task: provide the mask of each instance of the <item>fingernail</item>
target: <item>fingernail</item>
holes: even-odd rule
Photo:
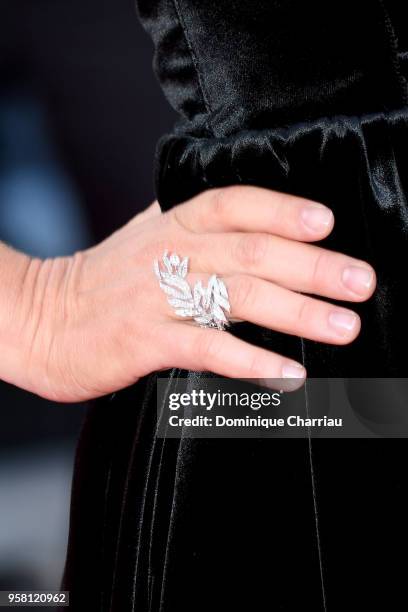
[[[374,275],[373,271],[367,268],[356,266],[349,266],[344,269],[342,276],[342,281],[346,287],[356,294],[363,297],[368,293],[372,286]]]
[[[329,321],[330,325],[334,328],[339,335],[344,336],[349,335],[354,329],[357,323],[358,319],[357,315],[354,313],[345,311],[337,310],[339,311],[334,311],[329,314]]]
[[[328,228],[332,224],[333,220],[333,214],[331,210],[326,207],[322,205],[316,204],[310,204],[302,209],[301,213],[301,217],[303,221],[307,228],[315,233],[322,232]]]
[[[301,365],[295,362],[287,362],[282,368],[282,377],[285,378],[297,378],[295,379],[305,378],[306,372],[305,368]]]

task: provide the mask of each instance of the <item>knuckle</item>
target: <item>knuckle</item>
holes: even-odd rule
[[[215,189],[213,193],[212,202],[212,212],[216,218],[220,220],[229,219],[231,213],[238,199],[242,198],[241,189],[239,186],[230,186],[228,187]]]
[[[205,220],[205,213],[202,205],[199,205],[191,200],[176,205],[161,215],[156,222],[163,219],[162,228],[164,234],[168,235],[169,231],[179,237],[187,236],[191,233],[196,234],[204,226]]]
[[[213,363],[217,358],[220,352],[220,334],[212,333],[210,329],[205,332],[207,333],[199,334],[197,338],[193,344],[193,354],[198,355],[200,362],[205,365]]]
[[[294,221],[294,211],[296,208],[297,198],[288,194],[280,192],[274,192],[273,204],[270,208],[269,216],[270,215],[272,225],[286,231],[288,235],[294,235],[296,232],[296,221]]]
[[[255,350],[248,361],[248,378],[262,378],[265,374],[265,370],[263,366],[263,360],[259,351]]]
[[[276,215],[276,219],[280,218],[281,214],[291,209],[290,203],[290,196],[285,193],[277,191],[272,191],[273,199],[273,210],[272,212]]]
[[[310,271],[310,285],[313,287],[320,287],[323,285],[325,285],[330,271],[330,254],[324,251],[320,251],[316,256]]]
[[[313,303],[308,297],[304,296],[299,298],[299,303],[296,312],[295,319],[296,317],[296,322],[299,327],[302,327],[310,321],[312,313],[312,307]]]
[[[251,307],[255,298],[254,294],[255,292],[253,279],[249,276],[242,275],[235,278],[231,285],[230,290],[229,290],[232,307],[236,314],[245,309],[246,310]]]
[[[272,202],[269,208],[268,213],[270,221],[271,227],[281,225],[286,213],[285,201],[282,194],[278,192],[274,192]]]
[[[268,236],[260,234],[249,234],[241,237],[236,246],[236,256],[239,263],[245,267],[256,267],[264,261],[267,253],[269,242]]]

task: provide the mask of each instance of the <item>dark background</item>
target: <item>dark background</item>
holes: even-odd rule
[[[0,7],[0,240],[40,257],[70,254],[99,241],[126,222],[154,199],[152,168],[157,138],[172,127],[174,116],[163,96],[152,71],[152,44],[139,24],[133,0],[2,0]],[[87,405],[54,404],[0,382],[0,589],[58,588],[64,561],[67,536],[70,489],[75,446]]]

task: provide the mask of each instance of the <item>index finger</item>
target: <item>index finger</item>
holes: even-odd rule
[[[230,186],[225,188],[210,189],[174,208],[172,212],[179,223],[188,230],[199,233],[236,231],[251,232],[265,232],[300,241],[314,241],[324,239],[331,231],[334,224],[334,217],[332,211],[327,207],[317,202],[288,194],[253,186]]]

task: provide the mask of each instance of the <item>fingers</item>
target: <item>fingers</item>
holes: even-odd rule
[[[195,263],[195,271],[227,275],[240,274],[251,274],[279,284],[287,288],[341,300],[364,301],[372,295],[376,282],[374,270],[365,262],[312,245],[304,242],[322,239],[330,233],[334,223],[332,211],[320,204],[301,198],[256,187],[244,186],[234,186],[226,188],[209,190],[173,210],[180,224],[199,234],[195,241],[199,249]]]
[[[213,329],[206,329],[180,322],[174,322],[166,326],[167,345],[171,355],[171,361],[168,366],[199,371],[210,371],[221,376],[236,378],[265,379],[289,379],[291,391],[303,385],[306,375],[305,368],[300,364],[275,353],[249,344],[236,338],[230,334]],[[177,343],[177,351],[173,349]]]
[[[229,318],[235,320],[243,320],[284,333],[331,344],[344,345],[350,343],[358,336],[361,326],[360,318],[354,311],[292,291],[269,282],[249,275],[237,275],[229,277],[222,277],[227,287],[231,310],[228,314]],[[209,279],[195,274],[189,276],[189,280],[193,286],[198,279],[206,287]],[[171,306],[167,306],[166,315],[172,318],[176,317]]]
[[[359,316],[352,311],[291,291],[268,282],[251,276],[242,275],[224,279],[228,290],[231,309],[231,317],[244,320],[282,332],[322,342],[341,345],[349,343],[355,339],[359,332],[361,326]]]
[[[334,217],[330,209],[316,202],[302,198],[257,187],[247,186],[231,186],[231,187],[209,190],[173,209],[173,213],[181,225],[196,233],[236,231],[247,232],[264,232],[278,235],[296,240],[307,241],[314,241],[322,239],[330,233],[333,227]]]
[[[242,233],[231,233],[214,236],[208,235],[198,240],[199,255],[195,260],[195,271],[225,275],[248,274],[262,278],[293,290],[337,299],[358,302],[368,299],[375,289],[376,280],[373,268],[367,263],[317,246],[259,233],[248,234]],[[194,264],[192,259],[192,270]]]

